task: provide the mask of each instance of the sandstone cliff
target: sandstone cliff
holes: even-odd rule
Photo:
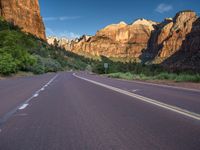
[[[183,43],[187,37],[187,35],[191,33],[192,32],[193,24],[197,19],[198,18],[195,12],[189,11],[184,11],[186,12],[181,12],[176,15],[170,22],[170,20],[166,23],[157,30],[157,35],[155,43],[153,48],[158,51],[158,53],[157,57],[161,58],[163,59],[168,58],[174,54],[178,51],[180,51],[182,48]],[[188,47],[186,48],[191,50],[189,45],[193,43],[189,43],[185,46]],[[193,38],[194,37],[191,37],[191,41]],[[162,22],[161,25],[163,24]]]
[[[155,22],[143,19],[139,19],[129,25],[123,22],[121,22],[117,24],[110,25],[101,30],[97,32],[95,36],[87,38],[85,37],[87,36],[82,37],[78,42],[72,42],[71,48],[71,52],[72,51],[76,53],[85,53],[89,54],[93,56],[98,56],[103,55],[108,57],[127,58],[127,57],[132,58],[130,57],[135,58],[139,57],[142,53],[142,51],[146,49],[148,46],[148,42],[150,38],[151,34],[154,30],[154,26],[158,24]]]
[[[99,56],[101,55],[112,58],[112,57],[116,58],[133,59],[139,60],[143,62],[147,62],[160,64],[160,63],[171,68],[191,68],[200,70],[200,20],[194,11],[182,11],[177,13],[174,18],[166,18],[162,23],[158,23],[148,20],[143,19],[139,19],[129,25],[123,22],[116,24],[110,25],[101,30],[97,32],[95,36],[89,37],[84,36],[77,40],[71,42],[71,51],[80,54],[92,56]]]
[[[193,22],[192,27],[190,30],[190,31],[185,37],[180,48],[170,57],[167,58],[163,63],[163,65],[168,66],[168,67],[173,69],[174,68],[178,70],[179,69],[183,70],[183,69],[187,70],[190,69],[200,71],[200,18],[194,20],[197,20]]]
[[[24,31],[32,34],[35,35],[40,38],[46,40],[45,32],[45,28],[42,19],[40,15],[40,11],[39,4],[38,0],[0,0],[0,15],[8,21],[13,23],[18,26]]]
[[[71,40],[68,39],[64,37],[62,38],[55,37],[51,36],[53,37],[47,37],[47,40],[48,44],[60,47],[64,49],[69,50],[71,49]]]

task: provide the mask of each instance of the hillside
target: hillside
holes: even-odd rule
[[[0,74],[4,75],[8,75],[13,73],[17,73],[19,71],[34,72],[32,73],[39,74],[49,72],[53,72],[60,71],[66,69],[83,69],[87,67],[86,60],[74,54],[67,52],[62,49],[57,47],[51,46],[44,41],[40,39],[33,35],[22,32],[20,28],[8,22],[1,18],[0,21]]]

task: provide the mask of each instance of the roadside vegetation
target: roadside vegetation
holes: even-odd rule
[[[147,75],[140,73],[142,74],[136,74],[132,72],[127,72],[125,73],[120,72],[116,73],[111,73],[106,76],[110,77],[123,79],[132,80],[169,80],[177,82],[194,82],[199,83],[200,81],[200,75],[198,74],[193,75],[185,74],[181,74],[169,73],[165,72],[157,74],[158,75],[152,76]]]
[[[0,18],[0,76],[6,76],[20,72],[31,72],[35,74],[41,74],[49,72],[55,72],[64,70],[69,69],[75,69],[84,70],[87,66],[87,61],[80,59],[77,60],[77,57],[73,57],[69,56],[67,52],[61,48],[55,47],[49,45],[44,41],[30,34],[23,33],[20,28],[6,21],[2,18]]]
[[[106,75],[109,77],[125,79],[130,80],[169,80],[177,82],[194,82],[199,83],[200,81],[200,74],[197,72],[192,72],[191,70],[179,71],[181,70],[176,70],[170,71],[172,70],[167,70],[164,68],[158,65],[147,65],[139,63],[134,62],[115,62],[105,57],[102,57],[100,61],[94,64],[93,68],[93,72],[100,74],[105,74],[105,70],[103,65],[104,63],[108,63],[109,65],[109,67]]]
[[[105,74],[104,63],[108,63],[109,67],[107,71],[107,76],[110,77],[126,79],[131,80],[135,79],[138,80],[172,80],[178,82],[188,81],[189,82],[200,82],[200,74],[196,72],[186,71],[170,71],[165,69],[158,65],[145,65],[137,62],[137,60],[129,60],[129,62],[124,62],[111,59],[102,56],[98,59],[87,58],[73,53],[60,48],[56,46],[52,46],[48,44],[44,41],[30,34],[27,34],[21,31],[21,29],[14,25],[5,21],[0,17],[0,76],[8,76],[14,74],[24,74],[23,72],[30,74],[41,74],[49,72],[54,72],[66,70],[85,70],[100,74]]]

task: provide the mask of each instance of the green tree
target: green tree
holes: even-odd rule
[[[12,55],[11,55],[7,53],[0,53],[0,73],[4,75],[10,75],[11,73],[15,73],[17,71],[17,67],[16,63],[13,58]]]

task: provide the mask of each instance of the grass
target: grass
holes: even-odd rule
[[[119,78],[123,79],[132,80],[133,78],[133,74],[129,73],[131,72],[124,73],[118,72],[120,73],[114,73],[108,74],[108,77]]]
[[[158,75],[153,76],[149,76],[141,73],[142,74],[134,74],[130,72],[122,73],[123,72],[119,72],[117,73],[111,73],[107,75],[108,77],[124,79],[129,80],[168,80],[178,82],[191,82],[200,83],[200,75],[198,74],[182,74],[170,73],[164,72],[156,74]]]

